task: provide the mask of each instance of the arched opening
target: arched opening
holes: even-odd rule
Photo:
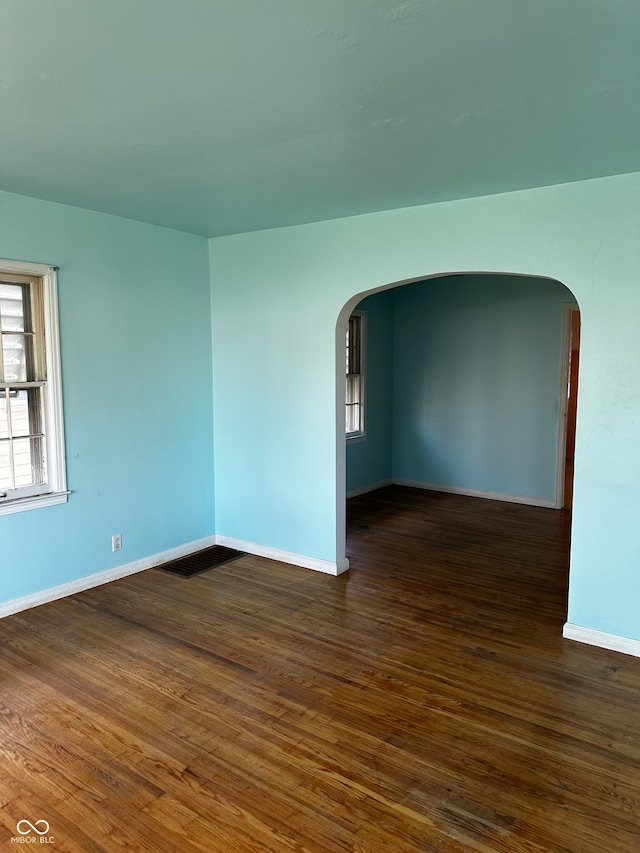
[[[346,495],[354,496],[391,483],[543,507],[560,509],[570,507],[577,380],[576,324],[580,315],[574,295],[558,280],[507,273],[448,273],[396,283],[355,295],[341,310],[336,333],[338,536],[346,527]],[[367,340],[365,418],[364,434],[345,441],[345,338],[348,320],[356,308],[364,314]]]

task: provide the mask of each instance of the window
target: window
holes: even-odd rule
[[[365,436],[365,411],[364,407],[365,385],[365,350],[366,314],[362,312],[354,312],[349,319],[346,337],[346,438],[351,439]]]
[[[0,260],[0,515],[67,501],[57,318],[56,273],[53,268],[36,264]]]

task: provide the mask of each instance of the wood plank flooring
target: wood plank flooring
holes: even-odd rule
[[[337,578],[249,556],[188,580],[155,569],[0,621],[0,849],[16,849],[17,821],[49,822],[50,850],[90,853],[94,851],[240,851],[333,851],[384,852],[635,853],[640,849],[640,660],[562,640],[567,591],[568,513],[391,487],[350,501],[348,542],[352,571]]]

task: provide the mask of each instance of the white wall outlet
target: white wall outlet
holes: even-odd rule
[[[122,549],[122,534],[116,534],[112,536],[112,552],[116,552]]]

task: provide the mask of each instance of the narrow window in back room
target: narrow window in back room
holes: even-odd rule
[[[354,312],[349,319],[346,336],[346,438],[351,439],[365,436],[365,354],[366,314],[362,312]]]

